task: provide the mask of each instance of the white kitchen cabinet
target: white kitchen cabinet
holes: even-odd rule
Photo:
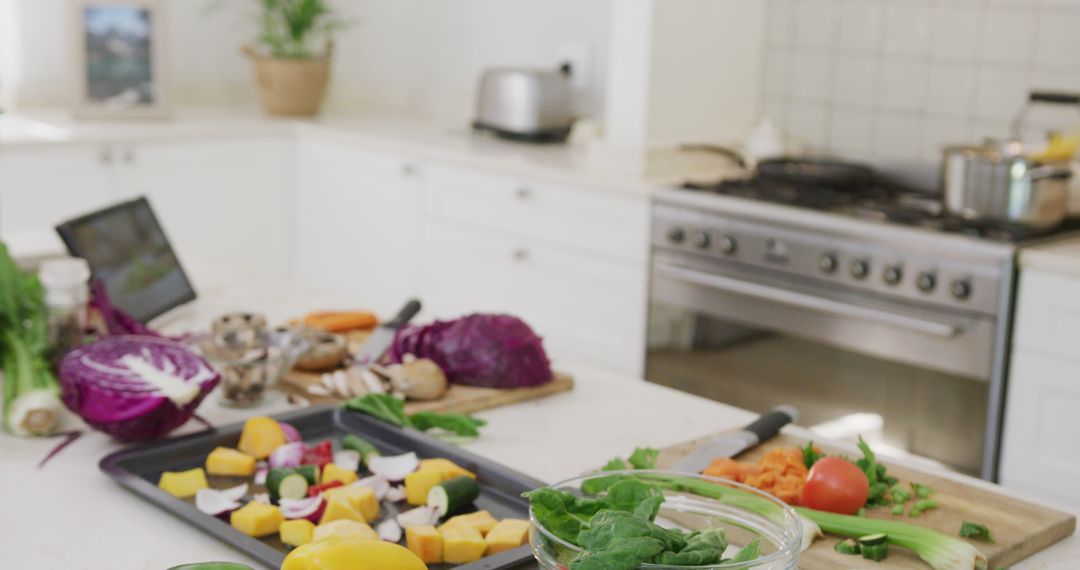
[[[334,299],[343,299],[355,308],[369,308],[389,318],[409,298],[420,294],[419,268],[420,264],[421,169],[406,157],[381,153],[344,143],[300,138],[297,150],[296,192],[293,213],[295,220],[294,273],[298,281],[312,288],[334,293]]]
[[[112,168],[113,154],[108,146],[86,145],[42,145],[33,147],[0,149],[0,234],[46,230],[65,220],[99,208],[117,200],[121,195],[116,189],[115,174]]]
[[[242,271],[252,270],[265,277],[287,277],[290,272],[290,246],[292,242],[292,141],[286,137],[271,136],[150,142],[118,146],[118,164],[122,173],[119,191],[129,197],[144,195],[148,197],[166,233],[181,257],[198,257],[199,261]]]
[[[166,233],[181,258],[237,270],[258,269],[261,275],[286,276],[289,270],[289,247],[291,240],[292,141],[286,137],[231,137],[215,139],[182,139],[145,142],[116,142],[93,145],[55,145],[0,151],[0,232],[42,231],[64,220],[142,195],[148,197]]]
[[[1080,276],[1029,268],[1021,271],[1007,396],[1000,473],[1001,484],[1044,496],[1049,500],[1080,505],[1080,494],[1073,482],[1080,477],[1080,458],[1070,451],[1076,449],[1075,437],[1080,431],[1080,355],[1074,347],[1080,331],[1080,302],[1076,299],[1080,288]]]
[[[505,312],[521,316],[539,333],[553,357],[591,363],[641,377],[644,357],[647,296],[648,202],[645,197],[551,184],[544,181],[451,167],[431,167],[425,172],[428,191],[425,292],[432,313],[444,319],[475,311]]]

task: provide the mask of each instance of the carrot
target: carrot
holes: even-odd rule
[[[808,473],[803,460],[801,448],[778,448],[770,450],[756,463],[742,462],[729,458],[717,458],[703,471],[705,475],[730,479],[765,491],[790,504],[798,504]]]
[[[364,311],[328,311],[310,313],[304,317],[303,324],[309,327],[333,333],[338,333],[356,330],[364,330],[371,329],[378,325],[378,319],[373,313]]]

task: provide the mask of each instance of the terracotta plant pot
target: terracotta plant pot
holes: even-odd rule
[[[263,108],[268,114],[278,116],[314,116],[318,113],[322,105],[329,80],[331,49],[327,49],[326,55],[320,59],[279,59],[260,54],[253,48],[246,46],[242,50],[254,61],[256,78]]]

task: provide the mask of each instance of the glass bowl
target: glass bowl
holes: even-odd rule
[[[241,342],[234,342],[239,336],[232,332],[189,337],[187,343],[222,375],[219,385],[221,403],[226,406],[244,408],[256,406],[263,402],[269,390],[288,372],[299,357],[308,347],[306,336],[301,331],[285,328],[241,331],[247,335]]]
[[[664,490],[665,500],[661,505],[656,521],[660,526],[681,528],[685,530],[723,529],[730,544],[725,556],[729,558],[756,537],[760,540],[760,557],[753,561],[696,566],[668,566],[648,563],[640,565],[641,569],[663,570],[716,569],[793,570],[797,567],[803,539],[803,528],[797,513],[780,500],[757,489],[726,479],[676,472],[653,470],[631,470],[593,473],[554,484],[551,488],[590,498],[580,488],[585,480],[610,476],[632,476],[649,483],[650,477],[677,477],[687,481],[720,485],[743,493],[733,492],[720,499],[705,496],[690,490]],[[572,559],[583,549],[559,538],[543,527],[530,509],[530,545],[540,567],[545,570],[568,570]]]

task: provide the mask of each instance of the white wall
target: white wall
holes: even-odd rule
[[[785,131],[809,144],[812,149],[874,162],[923,186],[936,187],[940,151],[943,144],[975,142],[987,136],[1008,136],[1010,122],[1032,88],[1080,91],[1080,51],[1074,43],[1080,28],[1080,3],[1075,0],[970,1],[902,0],[769,0],[763,85],[763,108]],[[1054,127],[1067,130],[1080,123],[1077,109],[1055,109],[1034,112],[1034,131]]]
[[[340,0],[334,3],[353,25],[338,35],[330,99],[330,109],[392,109],[461,124],[471,119],[474,88],[482,68],[494,65],[555,66],[562,45],[587,43],[593,51],[591,92],[580,96],[580,109],[588,114],[601,111],[607,54],[610,0]],[[250,67],[238,48],[255,35],[254,0],[166,0],[169,25],[168,41],[173,100],[178,105],[192,105],[251,102],[255,99]],[[54,106],[67,104],[70,61],[72,52],[70,19],[67,0],[0,0],[17,2],[21,8],[17,26],[23,32],[19,47],[22,70],[17,100],[23,106]]]

